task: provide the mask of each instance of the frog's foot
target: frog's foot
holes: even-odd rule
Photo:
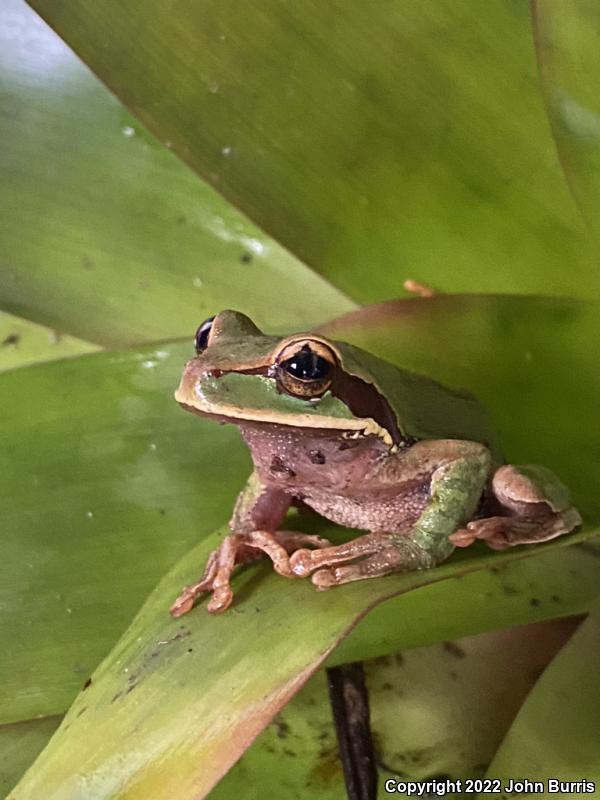
[[[295,577],[290,568],[288,548],[293,550],[301,544],[322,547],[329,545],[328,541],[319,537],[293,532],[280,531],[273,533],[261,530],[256,530],[245,534],[233,534],[226,536],[219,548],[211,552],[207,560],[203,575],[198,582],[185,588],[171,607],[170,612],[173,617],[178,617],[188,612],[192,607],[196,598],[207,591],[213,593],[206,609],[211,613],[223,613],[229,606],[234,598],[230,583],[231,575],[237,565],[256,561],[262,551],[272,559],[274,570],[285,577]]]
[[[406,568],[404,560],[396,547],[386,547],[375,553],[347,566],[329,567],[321,567],[312,574],[311,580],[318,590],[322,591],[346,583],[388,575]]]
[[[295,575],[302,577],[310,575],[313,584],[320,590],[355,581],[388,575],[397,572],[424,569],[433,567],[447,556],[452,549],[448,543],[442,539],[440,546],[429,546],[424,542],[418,532],[396,535],[383,532],[373,532],[336,547],[329,547],[317,551],[299,550],[290,557],[290,566]]]
[[[549,540],[571,531],[581,524],[581,516],[570,503],[567,489],[551,471],[539,465],[516,466],[508,464],[499,468],[494,475],[492,483],[492,492],[503,514],[470,522],[465,529],[458,530],[449,537],[450,542],[456,546],[463,547],[469,546],[477,539],[485,540],[491,548],[499,550],[522,544],[531,544]]]
[[[390,543],[389,535],[381,533],[371,533],[359,537],[346,543],[336,546],[330,546],[315,550],[300,549],[293,553],[289,561],[292,573],[298,577],[305,577],[322,568],[353,561],[358,558],[376,554],[386,548]]]
[[[316,549],[320,549],[332,546],[330,541],[322,537],[295,531],[275,531],[272,535],[276,542],[283,546],[287,553],[290,555],[299,549],[308,547]]]
[[[540,514],[530,517],[520,516],[508,517],[496,516],[471,522],[463,529],[456,532],[449,537],[450,542],[457,547],[466,547],[470,545],[477,539],[484,540],[491,549],[500,550],[517,545],[538,543],[550,540],[571,531],[581,523],[581,518],[576,510],[572,507],[562,512],[554,513],[547,509],[545,516]]]

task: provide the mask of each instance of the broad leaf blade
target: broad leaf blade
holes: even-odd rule
[[[568,796],[577,790],[556,786],[553,792],[548,784],[549,779],[577,782],[583,780],[597,787],[600,780],[600,762],[598,756],[598,721],[600,714],[600,695],[598,691],[598,676],[600,669],[600,607],[596,604],[593,611],[548,667],[530,694],[490,766],[489,774],[502,780],[505,787],[511,780],[543,781],[544,788],[536,794],[541,797]],[[588,788],[583,791],[594,791]]]
[[[597,3],[589,0],[535,0],[532,4],[536,34],[535,38],[540,76],[550,121],[565,178],[586,222],[598,237],[600,230],[600,105],[597,88],[600,74],[600,50],[597,45],[600,32],[600,10]]]
[[[5,646],[0,663],[0,721],[8,722],[62,712],[125,627],[163,573],[204,534],[227,521],[236,495],[251,465],[234,427],[223,428],[183,413],[171,396],[191,347],[186,343],[115,354],[98,354],[9,372],[0,376],[0,472],[2,479],[0,506],[3,557],[0,566],[0,628]]]
[[[307,0],[290,4],[274,0],[245,5],[207,0],[170,5],[158,0],[134,0],[116,5],[109,0],[72,0],[66,5],[50,0],[29,1],[161,141],[170,141],[175,152],[266,231],[357,300],[370,302],[397,295],[404,278],[415,278],[450,291],[508,291],[597,294],[600,283],[594,255],[559,166],[539,90],[529,4],[490,0],[474,13],[471,0],[334,5]]]
[[[22,0],[6,0],[0,4],[0,122],[2,189],[0,196],[0,309],[101,344],[115,346],[186,335],[190,340],[201,321],[222,308],[236,307],[251,314],[260,325],[308,327],[354,306],[345,297],[274,243],[177,160],[164,144],[155,140],[81,64],[69,49]]]
[[[348,314],[323,327],[322,331],[334,338],[354,342],[388,360],[429,375],[448,385],[468,388],[489,408],[496,423],[506,459],[514,463],[541,463],[555,470],[569,486],[578,503],[596,517],[600,508],[600,439],[594,426],[580,425],[581,419],[596,419],[600,389],[600,364],[591,352],[600,332],[599,304],[559,298],[492,296],[438,296],[427,300],[391,301]]]
[[[468,574],[457,580],[440,582],[394,598],[374,608],[328,658],[328,665],[346,663],[368,657],[384,656],[398,649],[402,650],[493,630],[510,628],[522,624],[586,612],[598,594],[598,539],[558,551],[538,553],[534,559],[516,560],[502,565],[492,564],[489,569]],[[436,613],[443,608],[443,614]]]
[[[118,354],[101,354],[0,375],[1,416],[0,423],[1,458],[0,517],[4,557],[0,565],[0,628],[8,644],[0,661],[0,720],[7,722],[63,712],[90,672],[113,644],[160,576],[200,537],[226,521],[251,464],[233,427],[220,427],[181,411],[171,397],[190,347],[185,343]],[[340,322],[339,333],[388,357],[483,393],[497,415],[505,402],[514,414],[502,418],[502,437],[510,441],[509,456],[527,461],[538,459],[555,467],[575,492],[579,503],[586,508],[590,533],[598,524],[598,445],[596,428],[580,425],[582,418],[593,418],[598,368],[594,347],[600,315],[576,303],[530,299],[446,297],[427,304],[416,300],[372,309]],[[568,549],[560,558],[551,553],[497,573],[485,573],[417,592],[374,612],[345,654],[362,658],[403,647],[587,609],[596,581],[594,553]],[[521,359],[535,338],[530,320],[534,318],[547,345],[535,373]],[[569,346],[559,347],[556,331],[563,328]],[[431,612],[431,608],[449,607],[447,618]],[[571,364],[577,365],[577,382],[573,381]],[[500,382],[494,391],[494,372]]]
[[[24,722],[4,725],[0,725],[0,798],[4,799],[26,770],[42,750],[60,723],[61,717],[56,716],[30,720]]]
[[[578,620],[571,618],[445,642],[364,662],[369,695],[371,726],[376,741],[380,788],[388,777],[403,780],[426,780],[436,776],[480,778],[526,696],[541,671],[572,632]],[[267,796],[290,800],[312,795],[322,800],[338,800],[344,796],[344,784],[324,672],[320,670],[280,713],[210,794],[210,800],[229,800],[236,797],[252,800]]]
[[[239,605],[221,618],[207,615],[202,607],[180,620],[170,620],[166,609],[181,585],[191,582],[219,536],[211,536],[178,564],[149,597],[136,619],[69,710],[57,734],[8,799],[15,800],[23,795],[30,800],[126,800],[202,799],[272,718],[313,673],[335,645],[371,606],[399,592],[515,558],[530,557],[535,550],[459,558],[434,569],[348,585],[326,594],[316,592],[308,581],[286,581],[264,567],[248,569],[235,580]],[[547,549],[565,547],[567,539],[541,546]]]
[[[36,324],[24,319],[0,311],[0,372],[11,369],[40,362],[53,360],[96,351],[100,349],[99,346],[85,341]]]
[[[457,554],[438,570],[346,586],[321,596],[306,581],[289,582],[271,573],[267,565],[247,570],[236,578],[237,603],[225,617],[210,618],[200,609],[174,624],[164,612],[180,585],[194,578],[211,543],[205,541],[162,582],[134,624],[79,699],[62,731],[23,783],[31,797],[50,786],[73,793],[78,774],[93,797],[107,797],[130,786],[130,798],[149,790],[173,794],[176,780],[178,792],[202,794],[235,759],[256,733],[367,609],[389,595],[431,581],[489,567],[496,570],[516,559],[529,559],[534,586],[545,587],[543,558],[577,549],[569,546],[593,536],[598,529],[596,430],[582,431],[578,421],[594,393],[597,377],[594,353],[589,348],[599,318],[594,306],[570,301],[504,298],[445,298],[430,303],[409,301],[368,310],[335,324],[345,337],[363,341],[375,349],[377,337],[386,356],[416,366],[419,359],[437,376],[459,352],[470,353],[466,364],[483,367],[485,353],[494,362],[499,383],[513,408],[522,403],[524,419],[529,420],[527,404],[541,398],[554,400],[537,405],[540,423],[512,434],[519,454],[548,455],[538,440],[545,430],[571,431],[571,446],[580,448],[578,462],[566,458],[562,472],[587,516],[584,531],[541,547],[482,556],[477,549]],[[167,356],[138,355],[138,366],[126,359],[120,382],[129,392],[143,390],[146,403],[173,368]],[[541,347],[542,333],[560,324],[564,345],[553,354]],[[562,598],[526,596],[526,574],[518,598],[537,614],[542,602],[550,608]],[[572,363],[580,369],[579,395],[550,390],[565,383]],[[439,637],[443,634],[427,601],[424,589],[418,625],[421,629],[433,624]],[[447,335],[437,341],[438,368],[432,367],[430,338],[436,319]],[[457,358],[454,376],[470,377],[470,367]],[[146,732],[146,738],[132,737],[131,719]],[[83,740],[91,732],[93,742],[99,753],[87,752]],[[136,748],[129,761],[117,756],[127,741],[127,749]],[[108,360],[108,355],[80,360],[86,366]],[[535,315],[539,342],[526,322]],[[188,732],[211,731],[200,742]],[[533,346],[534,359],[515,349]],[[505,593],[510,593],[510,573],[503,574]],[[232,692],[225,717],[221,700]],[[536,369],[517,369],[521,358]],[[487,621],[493,626],[494,610],[488,606]],[[476,390],[491,378],[484,371]],[[450,620],[451,634],[456,635],[456,620]],[[118,358],[113,357],[105,381]],[[468,620],[469,605],[465,603],[464,614]],[[497,339],[509,339],[504,348]],[[566,397],[575,405],[562,405]],[[370,655],[357,649],[360,658]],[[570,563],[562,557],[563,570]],[[208,764],[198,767],[200,757]],[[158,488],[148,487],[153,496]]]

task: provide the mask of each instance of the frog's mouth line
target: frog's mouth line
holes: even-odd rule
[[[369,428],[375,425],[380,432],[376,434],[386,441],[395,444],[401,443],[405,438],[400,431],[396,417],[387,401],[380,393],[374,385],[357,376],[338,368],[329,388],[333,396],[342,401],[351,411],[355,416],[369,423]],[[261,367],[234,371],[239,374],[253,374],[271,377],[270,367]]]
[[[366,436],[373,435],[378,437],[389,447],[409,444],[409,437],[402,435],[396,417],[388,403],[374,385],[340,368],[336,371],[330,389],[332,395],[340,400],[357,419],[351,419],[328,416],[317,418],[310,414],[296,413],[291,418],[289,414],[280,413],[263,408],[244,408],[238,405],[220,403],[217,408],[196,394],[192,396],[184,385],[184,378],[175,393],[175,399],[186,409],[206,416],[219,417],[227,421],[252,421],[308,428],[347,431],[349,435]],[[217,379],[230,374],[260,375],[271,378],[271,367],[263,364],[259,367],[222,370],[218,368],[210,370],[212,377]],[[193,359],[187,364],[186,373],[196,363]]]
[[[393,442],[389,432],[383,428],[372,418],[366,418],[354,420],[332,417],[323,417],[317,418],[308,414],[297,414],[293,416],[271,412],[267,412],[263,409],[244,409],[231,405],[220,404],[218,410],[203,408],[190,404],[179,390],[175,392],[175,399],[185,409],[200,416],[212,418],[220,422],[233,423],[248,421],[283,425],[291,427],[310,428],[317,430],[336,430],[350,439],[359,437],[376,436],[382,440],[387,446],[391,447]]]

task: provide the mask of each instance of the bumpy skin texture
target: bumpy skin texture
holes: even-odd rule
[[[228,607],[233,597],[228,578],[237,564],[253,561],[262,551],[272,559],[275,570],[284,577],[309,577],[318,589],[401,571],[434,567],[451,554],[454,546],[466,546],[479,537],[497,549],[517,544],[547,540],[573,529],[580,521],[577,511],[568,505],[566,490],[547,469],[506,465],[493,472],[491,455],[483,444],[458,440],[425,440],[394,453],[375,437],[347,438],[341,433],[270,424],[267,429],[259,423],[244,423],[239,426],[252,454],[255,469],[236,504],[230,525],[234,533],[211,556],[201,581],[184,591],[171,611],[176,616],[186,612],[201,592],[213,591],[208,610],[217,614]],[[293,500],[299,500],[328,519],[345,526],[371,532],[337,547],[318,537],[277,530]],[[538,469],[549,482],[545,491],[565,500],[548,499],[534,479]],[[486,509],[494,508],[494,516],[471,521],[483,497]]]
[[[482,538],[494,549],[548,540],[574,529],[582,522],[563,485],[549,470],[538,466],[500,465],[485,417],[475,399],[388,364],[363,351],[307,333],[282,340],[264,336],[246,316],[226,310],[215,318],[207,345],[188,363],[175,397],[188,411],[237,424],[252,454],[254,471],[238,498],[230,524],[232,532],[209,557],[199,582],[184,589],[170,611],[175,617],[187,612],[201,593],[212,592],[207,609],[214,614],[226,610],[233,598],[229,579],[237,565],[254,561],[264,552],[280,575],[290,578],[309,577],[318,589],[406,570],[431,568],[449,556],[456,546],[465,547]],[[289,396],[278,378],[284,352],[287,359],[298,336],[302,347],[331,355],[331,386],[310,399]],[[336,547],[320,537],[278,529],[292,503],[302,503],[338,524],[368,532]]]

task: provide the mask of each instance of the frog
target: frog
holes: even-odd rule
[[[448,387],[430,378],[384,360],[356,346],[311,331],[282,336],[265,335],[246,314],[233,310],[224,310],[200,324],[195,337],[196,355],[186,364],[174,398],[185,410],[221,423],[236,424],[250,452],[254,469],[235,503],[227,535],[209,555],[199,581],[184,588],[169,610],[174,618],[189,612],[197,598],[210,593],[207,611],[222,614],[233,602],[232,576],[237,567],[268,556],[276,573],[288,579],[308,578],[317,590],[323,591],[359,580],[381,578],[397,572],[435,568],[458,548],[482,541],[495,550],[547,541],[576,529],[582,522],[565,486],[549,468],[534,464],[516,465],[505,463],[492,422],[485,407],[467,390]],[[292,506],[311,509],[326,520],[362,533],[337,545],[318,535],[280,528]]]

